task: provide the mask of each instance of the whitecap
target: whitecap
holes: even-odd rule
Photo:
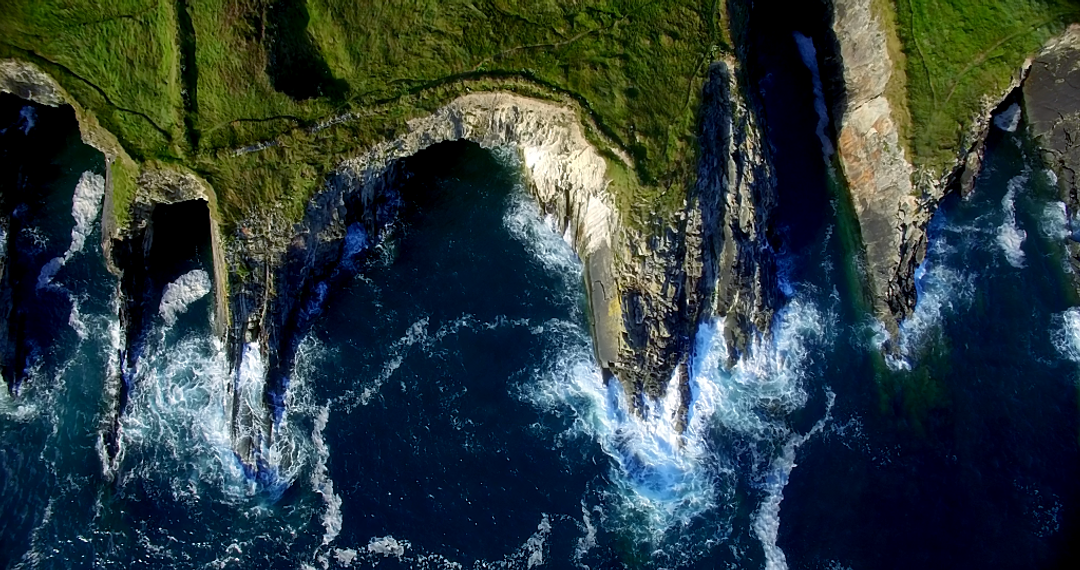
[[[912,313],[900,323],[894,351],[887,351],[885,355],[887,365],[893,370],[911,370],[913,361],[940,328],[944,316],[968,305],[974,297],[975,287],[975,274],[952,266],[947,263],[947,257],[955,252],[955,248],[944,234],[931,240],[928,253],[923,263],[916,269],[914,277],[917,294],[916,306]],[[874,347],[881,351],[888,336],[883,325],[876,323],[872,326],[879,333],[874,336]]]
[[[1056,328],[1052,333],[1052,341],[1056,349],[1066,358],[1075,363],[1080,364],[1080,308],[1073,307],[1055,316]]]
[[[405,553],[407,549],[411,546],[408,541],[400,541],[392,536],[388,536],[372,538],[365,549],[370,553],[387,557],[401,558]]]
[[[1016,196],[1028,181],[1028,174],[1021,174],[1010,179],[1007,184],[1007,191],[1001,201],[1004,214],[1004,219],[998,230],[997,241],[1009,264],[1016,268],[1024,268],[1025,255],[1022,246],[1028,234],[1017,225],[1015,204]]]
[[[539,208],[535,201],[525,193],[524,189],[519,187],[509,196],[509,204],[503,219],[504,226],[514,239],[522,243],[533,256],[546,269],[563,276],[580,277],[583,265],[571,246],[569,228],[561,233],[554,215],[542,216]]]
[[[1019,125],[1021,118],[1021,110],[1019,104],[1013,103],[1007,108],[995,116],[992,123],[999,129],[1006,132],[1012,133],[1016,131]]]
[[[75,225],[71,232],[71,242],[66,252],[60,257],[54,258],[44,265],[38,277],[37,285],[38,289],[48,288],[57,272],[76,254],[82,251],[86,239],[91,232],[95,221],[99,215],[105,188],[105,181],[103,177],[92,172],[88,171],[83,173],[76,186],[73,197],[71,214],[75,221]]]
[[[569,411],[574,421],[571,430],[596,440],[612,461],[611,480],[618,500],[616,517],[633,525],[627,530],[638,540],[658,545],[670,532],[688,527],[697,517],[726,503],[734,489],[719,483],[739,466],[715,463],[721,460],[713,446],[711,430],[717,423],[744,440],[778,446],[789,436],[785,421],[788,415],[804,406],[808,397],[801,380],[815,350],[832,335],[831,323],[836,316],[822,313],[813,304],[796,298],[777,314],[771,341],[759,336],[741,359],[729,369],[723,321],[703,322],[697,334],[694,357],[688,365],[685,427],[680,433],[680,412],[683,408],[678,372],[669,382],[662,399],[645,398],[638,413],[632,413],[623,388],[615,379],[606,384],[589,348],[587,331],[570,322],[554,322],[547,325],[545,333],[567,339],[548,359],[543,377],[526,395],[536,406],[558,413]],[[770,454],[750,469],[766,469],[773,462]],[[717,527],[718,534],[729,530]]]
[[[1051,187],[1056,187],[1058,183],[1058,176],[1051,168],[1047,168],[1043,169],[1043,173]]]
[[[786,555],[777,543],[780,524],[780,511],[784,489],[796,464],[795,457],[797,449],[813,436],[822,431],[831,418],[831,411],[835,401],[835,394],[829,390],[825,416],[816,423],[807,434],[792,434],[774,461],[766,480],[765,488],[766,496],[755,513],[753,529],[763,547],[766,570],[787,570]]]
[[[326,507],[321,519],[324,530],[322,541],[324,545],[331,544],[341,531],[343,522],[341,510],[342,501],[341,496],[335,493],[333,482],[330,478],[327,463],[329,456],[329,450],[323,438],[323,434],[329,419],[329,405],[320,409],[315,420],[315,425],[312,435],[312,441],[316,452],[315,467],[311,479],[313,489],[322,497]]]
[[[159,307],[159,313],[167,326],[172,326],[178,317],[185,312],[191,304],[207,295],[211,289],[211,281],[208,273],[200,268],[186,273],[167,285],[164,290]]]
[[[1066,203],[1059,201],[1053,201],[1045,204],[1041,218],[1040,228],[1043,234],[1048,238],[1061,241],[1068,239],[1070,234]]]

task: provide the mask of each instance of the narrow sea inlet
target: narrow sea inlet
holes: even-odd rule
[[[631,404],[618,381],[605,379],[594,359],[581,262],[528,194],[517,154],[463,142],[438,144],[404,161],[387,201],[394,213],[378,241],[351,227],[342,264],[303,300],[305,320],[289,371],[271,383],[256,344],[243,348],[232,370],[228,347],[215,335],[210,262],[201,239],[170,241],[168,260],[153,271],[136,355],[123,354],[117,278],[106,270],[101,244],[99,180],[107,173],[103,157],[81,143],[72,112],[0,98],[0,167],[6,224],[3,239],[20,340],[18,382],[0,396],[0,563],[11,568],[638,568],[785,568],[1046,567],[1075,553],[1079,465],[1080,308],[1070,289],[1064,245],[1071,237],[1047,172],[1022,132],[994,131],[974,194],[945,204],[933,222],[914,315],[903,323],[897,351],[883,354],[881,332],[845,269],[851,258],[840,238],[842,220],[818,137],[813,99],[787,101],[782,88],[793,76],[766,83],[782,200],[777,252],[785,296],[767,336],[730,359],[721,321],[701,322],[692,340],[685,430],[678,430],[680,401],[674,380],[663,398]],[[264,407],[272,410],[269,426],[240,432],[259,460],[254,471],[237,456],[237,417]],[[794,43],[785,56],[798,65]]]

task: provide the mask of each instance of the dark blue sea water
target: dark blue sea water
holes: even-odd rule
[[[684,435],[674,431],[675,392],[633,417],[618,383],[605,384],[592,356],[580,262],[527,196],[514,153],[462,143],[438,145],[407,160],[399,188],[402,208],[387,237],[375,244],[354,233],[354,255],[308,312],[316,316],[302,338],[266,459],[271,476],[254,479],[232,452],[230,390],[251,408],[261,408],[267,367],[255,349],[244,352],[237,372],[213,332],[207,259],[195,251],[161,276],[121,416],[115,463],[109,463],[106,442],[119,395],[115,380],[123,344],[115,278],[105,270],[98,213],[105,165],[100,155],[80,142],[72,113],[0,98],[0,176],[7,222],[4,239],[15,305],[11,321],[25,342],[17,362],[19,383],[0,397],[0,563],[11,568],[622,568],[1037,568],[1069,566],[1075,550],[1080,462],[1080,304],[1071,289],[1063,244],[1073,236],[1051,180],[1023,133],[994,132],[974,195],[947,200],[932,224],[930,253],[919,273],[919,307],[903,325],[900,355],[883,358],[881,326],[867,313],[841,236],[845,222],[819,138],[813,98],[788,98],[790,90],[810,91],[812,72],[762,80],[780,191],[779,246],[785,299],[772,332],[729,370],[720,322],[700,325],[691,366],[690,422]]]

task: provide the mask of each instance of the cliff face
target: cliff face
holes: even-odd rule
[[[1028,127],[1042,148],[1044,161],[1056,174],[1062,198],[1066,205],[1071,228],[1074,236],[1077,229],[1074,221],[1080,211],[1080,180],[1077,173],[1080,166],[1080,86],[1080,27],[1073,25],[1059,38],[1049,43],[1033,61],[1022,91]],[[1070,240],[1068,244],[1074,279],[1080,284],[1080,243]]]
[[[347,253],[346,236],[360,224],[367,239],[377,240],[392,214],[386,191],[394,183],[396,161],[442,141],[467,140],[488,148],[516,149],[536,201],[572,245],[584,263],[591,322],[598,361],[605,372],[621,380],[631,394],[659,394],[690,349],[693,331],[702,312],[729,315],[733,342],[744,344],[751,331],[767,331],[771,304],[771,265],[757,263],[766,242],[760,228],[769,209],[768,174],[753,122],[740,98],[727,63],[715,64],[706,92],[700,179],[683,212],[658,235],[646,235],[623,225],[610,196],[606,161],[584,136],[578,114],[572,107],[501,93],[478,93],[459,98],[429,116],[409,122],[406,133],[343,163],[309,207],[305,221],[298,228],[273,228],[273,223],[251,224],[244,237],[233,243],[230,258],[253,269],[233,297],[235,348],[257,340],[271,361],[271,386],[282,383],[291,366],[295,337],[312,317],[308,300],[317,298],[319,285],[330,279]]]
[[[354,254],[357,231],[372,244],[396,214],[392,189],[400,160],[439,142],[467,140],[488,148],[515,149],[535,199],[583,260],[597,360],[608,376],[620,379],[636,405],[644,395],[660,395],[677,370],[682,370],[680,392],[687,393],[685,367],[698,321],[709,316],[723,318],[733,359],[757,336],[768,333],[776,298],[775,265],[767,239],[770,213],[776,201],[773,177],[754,114],[743,99],[732,60],[711,65],[700,114],[698,175],[680,213],[649,233],[625,226],[611,195],[607,161],[583,134],[581,111],[572,106],[502,93],[478,93],[460,97],[428,116],[411,121],[400,137],[381,143],[341,165],[312,200],[301,224],[284,223],[271,204],[229,241],[217,234],[215,191],[190,172],[154,164],[143,165],[127,213],[131,222],[120,228],[112,217],[113,186],[107,181],[104,247],[113,270],[121,275],[122,319],[128,336],[129,368],[137,358],[145,292],[153,289],[155,241],[165,243],[154,212],[201,202],[209,213],[205,238],[210,243],[216,296],[215,327],[227,337],[237,376],[251,357],[265,363],[250,368],[265,371],[267,410],[233,410],[237,452],[247,465],[259,465],[260,447],[271,445],[276,396],[286,387],[299,336],[317,313],[322,297],[344,261]],[[0,88],[54,105],[70,102],[52,80],[32,66],[5,62]],[[128,159],[109,137],[76,109],[85,137],[105,152],[108,160]],[[606,152],[630,166],[632,161],[614,146]],[[114,430],[122,410],[122,400],[111,417]],[[122,394],[126,383],[119,378],[110,380]]]
[[[344,162],[309,206],[305,220],[296,228],[274,228],[272,223],[249,225],[243,237],[233,243],[232,260],[254,269],[252,277],[245,280],[233,302],[237,317],[235,339],[242,344],[258,340],[271,359],[271,374],[287,374],[291,364],[294,337],[312,316],[305,303],[315,295],[315,287],[329,279],[347,254],[345,239],[350,227],[362,227],[366,240],[377,240],[394,213],[386,202],[388,186],[394,181],[396,161],[442,141],[468,140],[488,148],[503,147],[517,150],[535,196],[545,212],[553,215],[586,265],[598,360],[609,370],[618,360],[620,309],[613,269],[613,246],[618,240],[618,222],[607,193],[606,162],[584,137],[575,111],[558,105],[505,94],[482,93],[461,97],[428,116],[410,122],[404,135],[380,144],[356,158]]]
[[[967,126],[955,149],[956,157],[951,166],[941,173],[915,169],[901,144],[892,104],[886,94],[896,64],[890,56],[886,29],[875,11],[875,0],[833,0],[834,12],[833,31],[839,47],[845,97],[836,113],[838,156],[854,207],[865,251],[866,273],[876,312],[888,329],[895,332],[899,321],[913,310],[916,300],[914,272],[924,258],[927,245],[926,228],[941,199],[950,191],[970,192],[980,169],[985,139],[990,127],[991,116],[1002,100],[1021,83],[1026,67],[1019,69],[1012,81],[1001,93],[986,93],[979,111],[965,121]]]
[[[690,190],[683,210],[661,235],[651,237],[628,231],[617,274],[622,275],[625,343],[620,356],[619,374],[632,393],[658,395],[676,370],[680,373],[680,389],[686,390],[684,365],[690,352],[697,325],[704,318],[716,317],[725,320],[725,335],[733,361],[744,351],[754,336],[768,334],[777,297],[775,262],[767,240],[770,214],[775,203],[774,180],[758,126],[737,82],[734,60],[714,62],[703,90],[699,124],[699,158],[696,184]]]
[[[833,30],[840,48],[846,97],[837,117],[837,152],[855,210],[865,250],[867,278],[873,294],[876,312],[892,327],[913,308],[915,297],[913,274],[924,255],[926,246],[925,227],[932,212],[927,200],[917,197],[912,184],[913,169],[902,148],[890,103],[885,93],[893,72],[893,63],[888,52],[885,33],[872,11],[871,0],[835,0]]]

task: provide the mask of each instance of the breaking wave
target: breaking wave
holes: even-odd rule
[[[1018,227],[1015,202],[1017,193],[1023,189],[1028,180],[1028,174],[1021,174],[1010,179],[1007,184],[1007,191],[1001,201],[1004,219],[998,230],[997,237],[997,242],[1003,252],[1008,263],[1016,268],[1024,268],[1025,255],[1022,246],[1027,236],[1026,232]]]
[[[686,382],[688,397],[684,407],[678,376],[672,378],[662,399],[645,399],[638,414],[631,412],[623,387],[614,379],[606,383],[592,356],[587,330],[567,321],[549,323],[566,342],[547,358],[545,374],[526,396],[540,408],[572,417],[571,432],[596,440],[612,461],[611,478],[620,528],[659,549],[673,536],[692,526],[697,518],[710,512],[723,517],[735,499],[735,473],[745,467],[714,448],[717,427],[747,447],[752,460],[751,470],[761,474],[760,486],[776,505],[762,505],[756,526],[765,530],[759,536],[775,548],[775,528],[779,523],[779,494],[793,466],[794,450],[820,427],[801,437],[786,426],[787,416],[805,406],[808,396],[802,377],[814,354],[831,336],[832,314],[824,314],[811,303],[795,299],[777,315],[771,343],[760,337],[733,367],[727,368],[728,353],[721,322],[704,323],[698,333],[695,353]],[[717,539],[729,533],[731,528],[714,528]],[[680,433],[680,414],[685,411],[685,429]],[[667,557],[688,554],[668,552]]]
[[[1052,332],[1052,340],[1056,349],[1066,358],[1075,363],[1080,364],[1080,308],[1073,307],[1055,316],[1056,327]]]
[[[94,223],[99,216],[105,188],[105,181],[103,177],[88,170],[82,174],[76,186],[73,197],[71,214],[75,221],[75,225],[71,232],[71,242],[63,256],[51,259],[42,269],[37,280],[37,288],[42,289],[50,287],[52,280],[58,271],[76,254],[82,251],[86,239],[94,227]]]
[[[185,313],[191,304],[207,295],[210,291],[211,285],[210,277],[206,271],[197,269],[186,273],[167,285],[164,289],[159,307],[159,313],[168,327],[172,326],[180,314]]]

